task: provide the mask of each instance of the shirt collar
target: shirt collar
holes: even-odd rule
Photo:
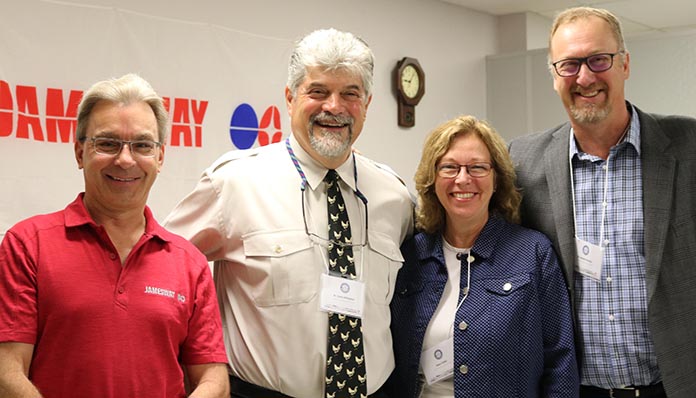
[[[314,190],[322,183],[328,169],[312,158],[302,147],[292,133],[290,139],[290,145],[304,173],[310,188]],[[356,191],[356,179],[354,171],[355,160],[352,153],[345,162],[339,166],[336,170],[343,181],[346,184],[354,191]]]
[[[64,213],[66,227],[80,227],[78,226],[88,225],[93,228],[101,227],[96,224],[87,210],[83,202],[84,192],[83,192],[78,195],[76,199],[67,206]],[[166,230],[156,222],[149,207],[145,206],[144,211],[144,215],[146,219],[146,225],[144,234],[158,238],[164,241],[169,241],[166,235]]]
[[[507,224],[503,217],[496,212],[490,212],[488,220],[470,250],[470,253],[476,257],[487,258],[491,257],[496,246],[500,242],[501,230]],[[444,239],[441,231],[431,234],[424,234],[417,253],[419,260],[425,260],[431,257],[438,259],[444,267],[445,261],[443,251]]]

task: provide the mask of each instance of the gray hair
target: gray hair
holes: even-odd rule
[[[165,108],[163,100],[146,80],[135,74],[127,74],[122,77],[101,81],[94,84],[84,93],[78,108],[76,139],[81,142],[86,139],[88,122],[94,106],[101,101],[108,101],[113,103],[126,105],[131,103],[144,102],[150,106],[157,120],[158,136],[159,142],[164,143],[167,135],[168,114]]]
[[[588,7],[573,7],[565,10],[558,14],[554,20],[550,32],[548,42],[548,50],[547,59],[549,68],[554,69],[551,65],[552,61],[551,56],[551,42],[557,30],[563,25],[582,19],[587,19],[591,17],[596,17],[602,19],[608,24],[613,35],[618,45],[618,51],[622,53],[622,57],[625,57],[626,48],[623,34],[621,24],[617,17],[607,10],[598,8]]]
[[[365,101],[370,97],[373,83],[374,56],[366,42],[349,32],[343,32],[332,28],[330,29],[317,30],[307,35],[297,43],[291,55],[288,70],[287,86],[294,97],[298,88],[305,78],[308,67],[319,67],[326,71],[345,70],[361,77],[366,96]]]

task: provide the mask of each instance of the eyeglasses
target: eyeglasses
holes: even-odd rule
[[[475,163],[463,165],[451,163],[440,164],[437,168],[437,172],[440,177],[445,178],[455,178],[459,175],[462,168],[464,168],[470,177],[479,178],[488,176],[492,169],[492,163],[480,162],[479,163]]]
[[[301,194],[302,212],[305,232],[312,242],[321,246],[331,249],[335,245],[341,247],[350,247],[354,248],[361,247],[365,247],[369,245],[368,224],[369,220],[367,202],[366,198],[358,190],[356,193],[356,197],[363,203],[365,211],[365,228],[362,243],[348,243],[342,242],[332,239],[326,239],[309,230],[307,213],[305,207],[306,198],[305,197],[305,193],[306,189],[301,189]]]
[[[552,65],[559,76],[564,77],[571,77],[577,75],[580,71],[582,64],[586,64],[590,71],[597,73],[609,70],[613,65],[613,60],[614,56],[625,53],[622,50],[615,53],[599,53],[587,57],[577,58],[568,58],[552,63]]]
[[[150,140],[143,140],[129,141],[105,137],[89,137],[95,149],[96,153],[109,156],[115,156],[119,154],[123,148],[124,144],[128,144],[131,154],[144,158],[154,157],[162,144],[158,142]]]

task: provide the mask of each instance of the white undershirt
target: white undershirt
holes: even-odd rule
[[[451,337],[453,333],[453,326],[459,299],[460,280],[461,270],[461,262],[457,257],[457,253],[469,253],[470,248],[456,248],[447,242],[443,236],[443,251],[448,274],[448,278],[441,298],[437,308],[430,321],[425,333],[423,345],[423,350],[426,350]],[[431,385],[425,383],[421,396],[423,398],[450,398],[454,397],[454,389],[452,377],[439,381]],[[449,347],[451,357],[453,357],[453,346]]]

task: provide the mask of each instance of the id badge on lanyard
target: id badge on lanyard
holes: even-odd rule
[[[422,352],[421,357],[421,365],[427,384],[431,385],[441,380],[443,380],[453,375],[454,362],[453,359],[453,337],[449,337],[449,338],[439,343],[433,347]]]
[[[347,315],[356,318],[362,318],[364,309],[365,295],[365,284],[361,281],[353,280],[337,276],[322,274],[321,281],[320,309],[327,312],[332,312]]]
[[[605,248],[599,245],[596,245],[575,236],[576,259],[575,264],[575,271],[597,282],[601,279],[602,264]],[[609,163],[611,159],[611,154],[606,159],[603,193],[599,240],[601,243],[604,239],[604,228],[607,209],[607,202],[609,183]],[[571,193],[573,209],[574,230],[577,232],[578,228],[577,223],[577,216],[575,198],[575,189],[574,172],[571,155],[569,159]],[[628,131],[628,127],[619,141],[621,141]],[[572,144],[573,132],[571,129],[570,139]]]
[[[585,276],[599,282],[601,277],[602,264],[605,248],[590,243],[581,239],[577,238],[575,239],[576,253],[576,271]]]

